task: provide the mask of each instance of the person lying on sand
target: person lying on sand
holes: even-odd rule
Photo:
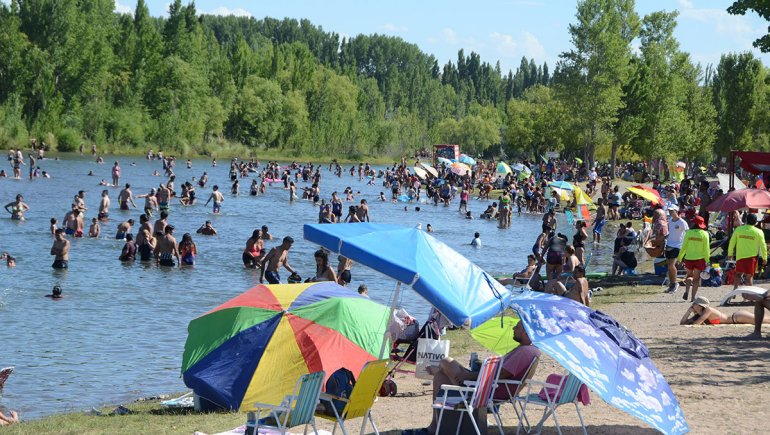
[[[703,324],[708,325],[731,324],[755,324],[755,315],[745,311],[737,311],[728,315],[710,306],[709,300],[702,296],[697,296],[680,321],[680,325],[699,325]],[[770,323],[769,319],[763,323]]]

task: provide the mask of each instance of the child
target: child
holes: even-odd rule
[[[368,287],[365,285],[367,284],[361,284],[358,288],[358,290],[357,290],[359,294],[365,297],[369,297],[368,292]]]
[[[50,231],[52,236],[55,236],[55,233],[57,229],[57,219],[55,218],[51,218],[50,223]]]
[[[92,222],[89,228],[89,237],[93,238],[97,238],[99,236],[100,232],[100,226],[98,222],[97,218],[92,218]]]
[[[474,234],[474,238],[470,244],[475,247],[481,247],[480,233],[479,232],[475,232]]]

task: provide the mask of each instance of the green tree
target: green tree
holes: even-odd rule
[[[730,14],[739,15],[745,15],[747,11],[752,10],[764,19],[770,21],[770,4],[765,0],[736,0],[727,10]],[[760,49],[763,52],[770,52],[770,34],[766,34],[754,41],[753,46]]]
[[[559,97],[574,115],[584,138],[584,160],[587,168],[594,164],[596,147],[603,132],[609,132],[617,119],[619,110],[623,107],[622,88],[626,82],[630,71],[629,62],[631,55],[630,43],[636,37],[639,27],[639,20],[634,8],[634,0],[586,0],[578,3],[577,12],[577,23],[569,25],[569,31],[574,48],[560,55],[559,76],[554,78],[558,81]]]

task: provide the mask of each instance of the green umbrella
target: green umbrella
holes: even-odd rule
[[[511,316],[506,316],[502,318],[502,327],[500,317],[496,317],[489,320],[477,327],[471,330],[471,335],[476,341],[489,350],[499,355],[504,355],[518,346],[517,342],[513,340],[513,328],[519,321],[519,319]]]

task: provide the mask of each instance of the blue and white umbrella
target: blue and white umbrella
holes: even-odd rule
[[[459,158],[459,162],[464,163],[470,165],[475,165],[476,163],[475,159],[471,158],[471,157],[465,154],[461,154]]]
[[[447,166],[450,166],[453,162],[452,160],[442,157],[437,157],[437,160],[439,164],[443,164]]]
[[[677,435],[690,431],[677,400],[663,376],[650,358],[646,346],[610,316],[563,297],[528,291],[513,298],[510,305],[518,313],[533,344],[562,365],[608,403],[648,424],[663,433]]]

